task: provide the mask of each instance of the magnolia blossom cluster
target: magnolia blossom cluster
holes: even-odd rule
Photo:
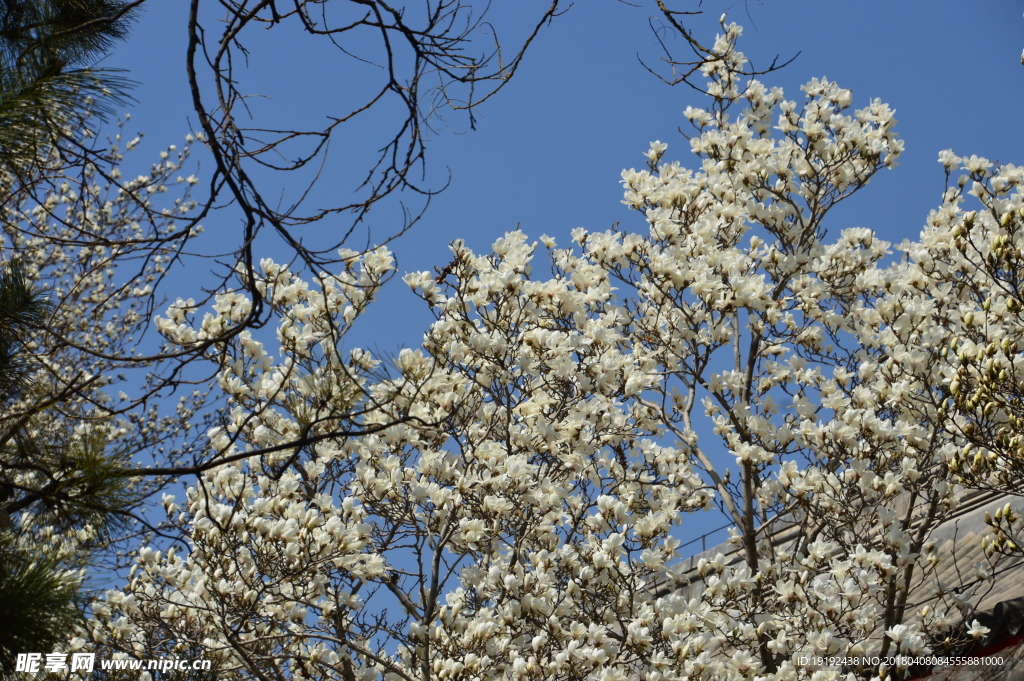
[[[853,110],[851,94],[834,83],[813,79],[800,103],[741,74],[746,59],[734,47],[740,28],[727,24],[704,68],[714,100],[709,110],[689,108],[695,169],[663,160],[668,145],[652,143],[646,169],[623,172],[624,203],[646,216],[645,230],[573,231],[573,249],[541,236],[548,258],[521,232],[508,233],[483,255],[454,242],[452,262],[437,276],[417,272],[404,278],[436,315],[420,349],[403,350],[391,363],[362,350],[339,351],[344,334],[393,268],[385,250],[354,257],[340,275],[307,281],[275,262],[262,262],[258,291],[281,313],[274,359],[252,335],[234,336],[212,354],[232,419],[209,435],[209,450],[225,464],[205,471],[181,501],[165,496],[166,511],[188,548],[141,547],[129,582],[96,606],[95,637],[135,656],[202,651],[238,677],[309,679],[751,679],[897,678],[904,668],[817,669],[800,660],[822,656],[919,655],[951,649],[1000,552],[957,585],[936,583],[938,556],[931,532],[955,510],[966,469],[998,472],[1016,463],[1018,274],[1024,240],[1018,170],[943,153],[947,168],[967,173],[930,218],[919,242],[899,245],[907,258],[890,263],[891,246],[864,227],[826,234],[828,212],[899,158],[892,110],[877,101]],[[239,292],[224,292],[203,316],[191,300],[174,303],[159,327],[169,340],[185,347],[213,336],[246,314],[253,302]],[[680,561],[677,527],[716,505],[732,522],[732,553],[703,557],[692,570]],[[987,449],[975,466],[969,436],[1000,423],[1002,450]],[[908,598],[922,584],[933,585],[923,605]],[[534,276],[538,256],[551,275]],[[962,212],[969,197],[983,208]]]

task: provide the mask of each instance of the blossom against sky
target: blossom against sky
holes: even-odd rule
[[[461,237],[480,250],[517,225],[532,238],[548,233],[564,244],[575,226],[598,232],[621,220],[623,227],[644,230],[643,217],[622,205],[621,170],[644,165],[643,154],[653,139],[668,143],[667,159],[690,162],[683,109],[704,104],[700,94],[684,86],[668,87],[646,71],[637,58],[668,75],[649,22],[656,12],[653,3],[588,0],[576,4],[541,34],[513,82],[480,110],[477,129],[471,132],[463,119],[450,115],[451,131],[440,126],[428,146],[428,186],[441,187],[452,173],[450,187],[434,199],[421,224],[393,245],[400,273],[440,267],[450,261],[449,242]],[[711,43],[720,11],[745,27],[740,47],[759,67],[800,54],[786,69],[761,79],[797,98],[799,86],[813,77],[825,77],[853,90],[855,108],[878,96],[895,110],[906,149],[897,169],[881,174],[863,193],[838,208],[829,229],[866,226],[892,242],[916,237],[930,209],[939,205],[944,178],[938,152],[951,147],[959,155],[976,154],[1005,162],[1024,163],[1024,136],[1018,127],[1024,95],[1024,68],[1018,59],[1024,43],[1024,21],[1019,4],[1003,0],[976,4],[941,0],[927,4],[881,0],[837,3],[752,1],[703,3],[704,17],[690,18],[697,37]],[[183,68],[187,3],[150,2],[129,41],[117,49],[104,65],[127,68],[139,83],[128,131],[146,133],[143,149],[152,153],[180,140],[189,130],[190,103]],[[334,113],[370,66],[324,59],[301,34],[275,30],[253,51],[245,78],[248,91],[268,97],[253,102],[275,115],[314,118]],[[381,304],[372,306],[357,331],[359,342],[389,350],[418,343],[429,320],[425,307],[397,280],[385,287]],[[318,186],[323,205],[356,187],[365,166],[363,134],[373,132],[374,120],[334,141],[335,173],[324,177]],[[547,4],[540,0],[494,3],[490,19],[510,45]],[[213,216],[207,223],[207,238],[237,234],[237,220]],[[376,234],[389,234],[399,213],[385,209],[370,218]],[[200,177],[211,164],[198,155]],[[351,156],[353,173],[345,175],[345,162]],[[685,47],[678,41],[671,45],[683,56]]]

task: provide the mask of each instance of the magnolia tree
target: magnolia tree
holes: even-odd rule
[[[223,678],[404,680],[502,678],[774,679],[902,676],[906,669],[864,665],[826,672],[800,662],[805,655],[916,655],[955,647],[992,565],[920,608],[908,600],[910,583],[934,576],[937,558],[931,532],[956,509],[959,486],[1018,463],[1020,294],[1023,171],[942,153],[948,171],[964,168],[915,243],[903,243],[901,260],[868,228],[826,234],[827,213],[899,157],[892,110],[877,100],[853,110],[851,93],[828,81],[811,80],[801,103],[745,74],[737,25],[725,24],[702,68],[712,100],[708,109],[688,108],[696,169],[665,161],[666,144],[652,143],[646,170],[624,172],[625,204],[647,216],[644,231],[573,232],[573,249],[541,236],[547,257],[522,232],[509,233],[481,256],[456,241],[448,267],[404,277],[437,316],[419,350],[403,350],[390,365],[362,350],[340,351],[344,334],[394,269],[388,252],[344,253],[345,270],[307,282],[281,264],[263,260],[256,289],[281,317],[275,353],[247,332],[210,346],[231,418],[209,434],[209,461],[182,499],[164,496],[168,521],[182,533],[182,545],[141,547],[127,584],[96,605],[93,638],[124,655],[197,654],[217,659]],[[178,300],[159,324],[169,342],[186,349],[218,337],[253,305],[240,288],[222,294],[209,312]],[[716,505],[731,521],[734,554],[701,561],[694,576],[681,570],[677,527]],[[970,440],[1001,419],[999,446],[971,463]],[[552,274],[534,275],[536,259]]]
[[[954,480],[965,485],[1020,497],[1024,488],[1024,355],[1020,354],[1024,340],[1024,205],[1018,189],[1024,178],[1024,169],[1009,165],[996,167],[983,157],[960,158],[948,151],[939,156],[949,173],[961,165],[966,172],[945,194],[943,205],[931,215],[923,242],[907,248],[916,265],[915,287],[904,292],[901,305],[935,310],[928,321],[934,335],[948,339],[948,343],[931,356],[934,387],[928,399],[951,417],[947,429],[962,446],[952,451],[946,464]],[[1009,504],[987,519],[994,536],[986,540],[989,554],[1024,556],[1024,522]],[[977,203],[975,210],[963,211],[960,205],[971,196]]]

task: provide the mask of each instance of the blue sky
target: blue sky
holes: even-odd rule
[[[482,108],[476,132],[455,115],[451,130],[439,130],[428,142],[429,186],[442,186],[451,170],[451,187],[435,199],[420,226],[394,245],[401,273],[447,264],[447,243],[458,237],[480,250],[517,224],[531,236],[548,233],[564,244],[572,227],[603,230],[620,221],[625,228],[643,230],[642,216],[621,206],[620,171],[641,164],[650,140],[669,142],[668,158],[693,163],[680,131],[686,106],[703,104],[699,94],[685,87],[667,87],[645,71],[637,56],[656,66],[661,55],[649,25],[655,3],[636,0],[637,8],[615,0],[582,0],[543,32],[514,80]],[[759,65],[800,53],[792,65],[763,79],[798,99],[800,83],[823,75],[853,90],[855,107],[878,96],[895,108],[906,150],[899,168],[883,174],[834,214],[831,229],[866,225],[894,242],[915,237],[942,190],[943,173],[935,158],[941,148],[1024,164],[1024,133],[1020,125],[1024,99],[1024,68],[1019,61],[1024,42],[1024,3],[996,0],[980,2],[865,0],[835,3],[808,0],[723,2],[704,1],[705,16],[691,19],[697,37],[710,42],[721,10],[746,28],[740,47]],[[242,88],[265,97],[254,101],[258,114],[275,123],[298,119],[314,122],[340,110],[373,76],[373,68],[315,46],[299,32],[275,29],[258,35]],[[151,0],[128,42],[119,46],[104,65],[125,68],[139,84],[128,130],[147,135],[136,157],[146,164],[166,144],[179,143],[189,128],[190,105],[184,74],[186,2]],[[422,305],[395,279],[359,327],[356,342],[389,350],[417,343],[430,319]],[[361,122],[334,141],[333,158],[319,186],[318,205],[345,200],[370,157],[373,136],[388,120],[384,117]],[[511,44],[548,3],[543,0],[497,0],[489,17]],[[225,212],[207,219],[205,239],[213,251],[238,239],[238,217]],[[381,210],[371,222],[376,234],[386,234],[396,225],[395,211]],[[198,153],[199,175],[211,164]],[[266,256],[278,252],[268,243]],[[338,228],[326,222],[316,229]]]
[[[704,103],[699,94],[685,87],[668,87],[645,71],[637,56],[656,66],[661,55],[648,21],[656,13],[651,1],[581,0],[541,34],[513,82],[480,110],[476,132],[455,116],[451,130],[440,130],[428,142],[429,186],[442,186],[451,172],[451,186],[434,200],[419,227],[394,244],[401,274],[447,264],[449,241],[461,237],[479,251],[517,225],[534,238],[546,233],[566,244],[573,227],[602,231],[620,221],[623,228],[644,231],[644,218],[621,205],[621,169],[642,166],[650,140],[668,142],[667,160],[695,161],[678,128],[686,124],[681,111]],[[691,19],[697,38],[711,42],[722,10],[746,28],[740,47],[759,66],[801,53],[786,69],[763,78],[767,84],[783,86],[790,98],[800,99],[799,85],[814,77],[826,77],[853,91],[856,108],[879,97],[895,108],[906,150],[897,169],[879,174],[871,185],[831,214],[830,231],[864,225],[895,243],[916,237],[930,210],[939,203],[945,177],[936,157],[942,148],[1024,165],[1024,68],[1019,61],[1024,42],[1024,3],[1001,0],[978,2],[875,0],[828,2],[814,0],[726,2],[704,1],[705,17]],[[311,45],[306,35],[277,29],[257,35],[242,88],[265,97],[252,102],[266,121],[321,120],[363,91],[374,75],[373,68]],[[144,169],[160,148],[180,142],[189,129],[190,104],[184,74],[186,3],[175,0],[151,0],[128,42],[119,46],[104,65],[128,69],[139,84],[128,130],[147,135],[136,157]],[[418,344],[431,319],[425,307],[396,276],[350,338],[352,344],[389,351]],[[317,205],[345,202],[365,170],[375,137],[389,121],[386,116],[362,121],[334,141],[333,158],[315,195]],[[495,0],[491,20],[510,45],[549,2],[545,0]],[[210,252],[238,244],[238,216],[226,211],[206,219],[204,241]],[[388,234],[395,228],[395,209],[371,212],[374,233]],[[187,288],[199,281],[192,269],[168,296],[200,297]],[[211,162],[201,152],[195,155],[201,178]],[[282,255],[268,242],[257,257]],[[338,229],[327,221],[316,229]],[[282,191],[297,191],[285,181]]]

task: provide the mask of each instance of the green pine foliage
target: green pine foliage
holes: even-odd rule
[[[29,284],[17,263],[10,263],[6,269],[0,273],[0,400],[5,402],[21,392],[27,385],[29,370],[23,351],[24,342],[34,329],[38,329],[46,322],[52,311],[48,299]]]
[[[126,2],[102,0],[7,0],[0,4],[0,163],[20,175],[31,169],[39,158],[45,157],[63,139],[73,137],[78,130],[72,123],[93,116],[103,117],[112,112],[111,106],[123,102],[131,83],[113,70],[93,67],[93,63],[110,49],[117,40],[126,37],[133,15]]]
[[[15,669],[16,655],[23,652],[40,652],[44,653],[66,649],[67,634],[83,621],[84,605],[80,596],[78,575],[69,573],[68,568],[52,558],[16,547],[13,534],[10,530],[0,533],[0,652],[0,669],[10,673]]]

